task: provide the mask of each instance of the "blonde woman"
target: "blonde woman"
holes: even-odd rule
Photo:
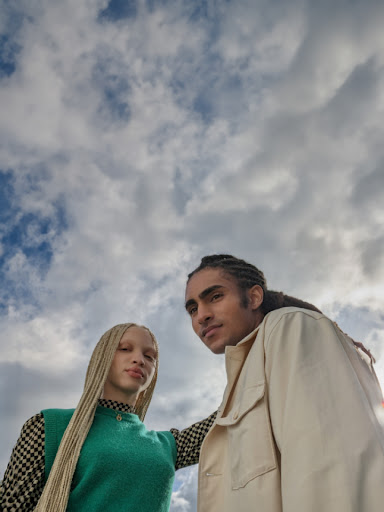
[[[17,511],[62,512],[66,511],[79,512],[115,511],[166,512],[169,508],[175,470],[198,462],[200,446],[215,417],[215,413],[208,418],[182,431],[173,430],[164,432],[148,431],[142,422],[152,397],[157,378],[158,362],[158,345],[152,332],[144,326],[129,323],[115,326],[102,336],[93,353],[88,367],[83,394],[75,410],[52,409],[44,410],[26,422],[11,457],[1,488],[1,511],[6,512]]]

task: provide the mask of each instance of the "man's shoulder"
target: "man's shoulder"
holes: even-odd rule
[[[291,306],[289,307],[283,307],[270,312],[265,317],[265,318],[269,317],[274,318],[279,318],[283,316],[295,314],[302,315],[308,315],[313,317],[316,318],[324,317],[324,314],[319,312],[303,308],[295,307]]]
[[[310,321],[312,320],[316,321],[322,319],[329,319],[322,313],[318,312],[307,309],[295,307],[284,307],[273,311],[267,314],[264,319],[263,322],[268,330],[273,329],[278,323],[285,322],[289,322],[293,321],[298,322]]]
[[[302,308],[294,307],[283,307],[268,313],[254,331],[248,334],[237,346],[241,346],[249,343],[253,344],[255,339],[262,340],[266,340],[277,329],[274,329],[278,326],[284,330],[294,326],[296,331],[299,328],[300,324],[305,325],[310,328],[315,328],[321,324],[317,323],[321,320],[332,323],[323,313]],[[226,347],[226,352],[232,350],[230,347]]]
[[[337,330],[335,324],[326,316],[322,313],[302,308],[294,307],[287,307],[273,311],[265,316],[263,329],[260,333],[265,348],[275,346],[281,342],[285,344],[300,346],[303,342],[307,345],[309,339],[313,340],[321,337],[325,337],[330,340],[337,336]]]

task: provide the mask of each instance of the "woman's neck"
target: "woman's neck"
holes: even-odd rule
[[[114,401],[118,403],[126,404],[132,406],[136,405],[135,404],[137,399],[136,394],[132,395],[121,392],[120,393],[116,391],[112,392],[108,392],[108,390],[104,390],[103,394],[102,394],[101,398],[105,400],[110,400]]]

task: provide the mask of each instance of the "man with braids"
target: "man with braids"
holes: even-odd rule
[[[313,305],[277,292],[269,291],[263,273],[254,266],[230,255],[212,255],[203,258],[200,265],[188,276],[185,307],[191,318],[193,329],[207,347],[216,354],[225,352],[228,383],[215,422],[204,440],[200,455],[198,512],[382,512],[384,505],[384,456],[383,397],[373,367],[373,358],[362,344],[355,343]]]

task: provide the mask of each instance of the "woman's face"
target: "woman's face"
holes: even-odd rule
[[[104,386],[103,398],[134,405],[140,392],[144,390],[149,386],[154,374],[157,362],[157,355],[154,343],[148,331],[140,327],[134,326],[127,329],[121,339],[112,362],[110,370]]]

